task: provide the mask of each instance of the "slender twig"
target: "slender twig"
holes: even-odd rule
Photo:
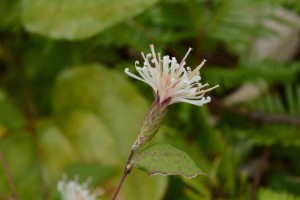
[[[19,71],[24,87],[24,92],[26,100],[26,103],[28,107],[28,123],[29,129],[33,136],[34,144],[35,151],[37,156],[37,161],[36,161],[38,168],[38,172],[41,185],[43,193],[43,199],[48,199],[48,192],[43,175],[42,171],[41,160],[41,156],[39,152],[38,141],[36,126],[37,112],[36,105],[35,105],[33,96],[31,88],[25,76],[22,71],[19,67],[17,67]]]
[[[3,154],[1,148],[0,151],[0,161],[3,167],[5,174],[7,178],[8,183],[12,194],[12,198],[13,200],[17,200],[19,199],[17,193],[16,187],[12,176],[9,168]]]
[[[123,174],[119,182],[118,186],[115,191],[113,195],[112,200],[116,200],[116,198],[121,188],[126,177],[131,171],[132,168],[130,163],[135,152],[136,151],[132,150],[131,151],[128,158],[124,169]]]
[[[250,194],[250,200],[254,200],[255,198],[257,189],[261,181],[261,178],[265,170],[266,164],[267,164],[270,153],[270,151],[267,147],[262,153],[258,167],[257,167],[253,183],[252,188],[252,190]]]
[[[38,147],[38,142],[36,126],[37,113],[37,109],[34,100],[31,86],[21,67],[20,58],[10,52],[9,49],[5,49],[7,50],[6,54],[10,56],[7,56],[7,60],[8,64],[12,66],[15,70],[22,84],[24,93],[25,101],[27,108],[25,112],[27,116],[27,125],[28,130],[32,133],[34,141],[34,147],[36,151],[37,155],[37,162],[39,178],[40,180],[43,193],[43,199],[47,199],[48,195],[48,191],[46,187],[45,181],[42,173],[41,158]]]

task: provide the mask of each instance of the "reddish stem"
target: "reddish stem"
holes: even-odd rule
[[[116,198],[121,188],[126,177],[131,171],[132,168],[130,163],[133,156],[135,152],[134,150],[131,150],[130,154],[128,158],[124,169],[123,174],[119,182],[117,189],[116,189],[112,198],[112,200],[116,200]]]

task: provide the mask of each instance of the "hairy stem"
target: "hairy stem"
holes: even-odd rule
[[[3,167],[5,174],[7,178],[8,183],[12,194],[12,200],[17,200],[19,199],[17,193],[15,184],[13,180],[13,178],[10,171],[6,161],[2,152],[0,148],[0,161]]]
[[[116,189],[112,198],[112,200],[115,200],[121,188],[126,177],[131,171],[132,168],[130,163],[133,156],[135,152],[133,149],[132,149],[127,160],[123,173],[123,174],[119,182],[117,189]]]
[[[123,174],[116,190],[111,200],[115,200],[121,188],[126,177],[131,171],[132,167],[130,163],[134,154],[140,149],[148,142],[152,139],[158,130],[162,122],[164,116],[167,110],[169,103],[171,100],[171,98],[167,98],[162,102],[160,102],[160,98],[159,94],[157,94],[155,99],[146,116],[143,123],[138,136],[132,147],[124,169]]]

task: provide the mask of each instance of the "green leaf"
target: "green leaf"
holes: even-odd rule
[[[146,171],[150,176],[159,174],[164,175],[174,175],[176,174],[181,175],[187,178],[194,178],[199,174],[203,174],[195,163],[186,153],[175,147],[169,144],[163,143],[159,143],[150,146],[135,155],[131,162],[135,166],[140,169]]]
[[[46,0],[23,0],[22,9],[22,17],[25,28],[31,32],[36,33],[55,39],[63,39],[76,40],[88,38],[122,21],[130,18],[142,12],[149,7],[155,4],[158,0],[147,0],[143,1],[137,0],[127,0],[129,1],[117,0],[54,0],[50,1]]]
[[[68,178],[72,178],[76,176],[80,176],[80,180],[86,180],[90,178],[93,178],[91,179],[92,183],[91,184],[95,186],[103,181],[110,175],[111,175],[113,170],[111,168],[97,164],[93,163],[90,164],[80,162],[76,163],[69,165],[65,171]]]
[[[89,159],[93,162],[89,163],[89,160],[83,159],[81,155],[78,151],[86,152],[90,150],[90,154],[89,158],[94,158],[96,154],[99,154],[98,152],[99,148],[95,150],[94,145],[87,144],[86,149],[82,150],[83,147],[75,145],[79,143],[78,142],[74,144],[73,140],[67,137],[65,133],[61,130],[50,120],[40,120],[38,124],[38,148],[39,154],[42,155],[40,159],[41,163],[41,168],[43,172],[44,182],[50,196],[49,200],[50,199],[59,199],[60,195],[57,190],[57,183],[59,179],[61,179],[63,175],[67,175],[68,179],[72,179],[77,175],[81,181],[84,181],[91,177],[92,182],[92,186],[96,187],[97,185],[101,185],[104,180],[112,174],[113,169],[109,167],[102,165],[106,163],[94,163],[95,159]],[[95,126],[95,128],[100,128],[94,124],[90,124],[91,126]],[[85,139],[79,138],[80,141]],[[88,148],[92,145],[92,149]],[[95,140],[96,143],[100,140]],[[76,140],[78,138],[75,136]],[[102,143],[100,144],[102,148]]]
[[[115,156],[120,164],[124,164],[120,157],[126,160],[130,149],[137,136],[143,119],[149,107],[149,105],[138,93],[135,87],[127,82],[124,74],[121,75],[114,71],[108,70],[98,65],[82,65],[69,70],[64,71],[58,78],[54,91],[53,105],[56,121],[60,127],[71,140],[75,140],[75,137],[82,142],[89,140],[90,135],[97,135],[103,143],[111,143],[107,140],[114,140],[114,144],[102,149],[102,145],[94,144],[98,149],[97,154],[106,154],[108,148],[113,151],[109,152],[111,157]],[[83,134],[82,138],[79,138],[78,134]]]
[[[258,200],[290,200],[300,200],[300,198],[298,195],[297,197],[289,193],[285,192],[275,191],[271,189],[260,189],[258,193]]]
[[[150,105],[141,97],[133,85],[126,81],[124,74],[120,74],[116,71],[109,70],[98,65],[83,65],[64,71],[57,80],[53,95],[53,104],[56,122],[75,151],[80,160],[89,163],[100,163],[111,168],[115,171],[110,177],[109,183],[103,182],[110,188],[115,188],[118,182],[121,177],[124,166],[132,145],[137,136],[143,119]],[[128,177],[120,194],[120,199],[142,200],[148,200],[161,199],[165,191],[167,182],[166,177],[155,177],[150,180],[144,173],[132,172]],[[111,196],[110,192],[104,195]]]
[[[76,155],[80,157],[83,161],[88,162],[93,162],[98,161],[105,165],[110,165],[114,166],[121,162],[119,161],[117,151],[113,151],[109,154],[106,153],[108,149],[116,148],[115,140],[108,128],[104,123],[94,112],[82,110],[77,110],[75,109],[61,115],[65,119],[58,123],[62,123],[61,127],[64,132],[65,137],[66,137],[76,151]]]
[[[45,178],[46,183],[49,188],[52,188],[52,190],[56,190],[56,186],[57,180],[61,178],[62,172],[70,162],[75,162],[78,158],[77,153],[70,142],[65,136],[63,132],[55,125],[51,121],[46,123],[44,122],[39,124],[38,141],[38,150],[40,155],[42,155],[40,159]]]
[[[34,142],[33,135],[27,132],[15,132],[7,137],[0,141],[0,147],[3,154],[7,162],[7,166],[10,170],[14,182],[20,199],[28,199],[37,200],[42,199],[42,185],[40,184],[40,180],[39,167],[37,163],[37,159],[36,150]],[[0,197],[4,197],[10,195],[10,191],[4,171],[1,165],[0,170]]]
[[[15,107],[9,100],[6,96],[4,92],[0,89],[0,125],[4,126],[2,127],[4,128],[13,129],[17,129],[21,128],[24,124],[24,119]],[[1,133],[0,135],[1,137]]]

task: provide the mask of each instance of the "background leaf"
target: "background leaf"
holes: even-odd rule
[[[4,92],[0,90],[0,110],[3,112],[0,112],[0,125],[1,125],[6,128],[13,129],[20,129],[24,124],[25,123],[23,117],[20,113],[9,100]],[[1,135],[1,130],[0,132],[0,137]]]
[[[90,0],[56,0],[52,1],[42,0],[22,0],[22,18],[25,28],[29,31],[36,33],[55,39],[65,39],[72,40],[85,39],[94,35],[126,19],[128,19],[141,12],[156,3],[157,0],[148,0],[144,1],[132,0],[127,1],[117,0],[111,0],[113,1],[105,0],[98,1]]]
[[[1,150],[5,156],[8,165],[14,178],[16,185],[19,197],[23,199],[32,199],[37,200],[42,199],[42,186],[39,181],[39,167],[36,161],[37,157],[33,136],[27,132],[19,132],[12,134],[12,136],[3,140],[0,145]],[[0,185],[0,196],[5,197],[5,191],[10,191],[7,182],[6,177],[4,174],[3,168],[1,168]],[[19,145],[13,145],[17,143]],[[30,187],[27,185],[30,184]]]
[[[264,200],[268,199],[277,200],[300,200],[300,197],[297,197],[291,194],[284,192],[276,191],[269,189],[261,189],[258,194],[258,200]]]

